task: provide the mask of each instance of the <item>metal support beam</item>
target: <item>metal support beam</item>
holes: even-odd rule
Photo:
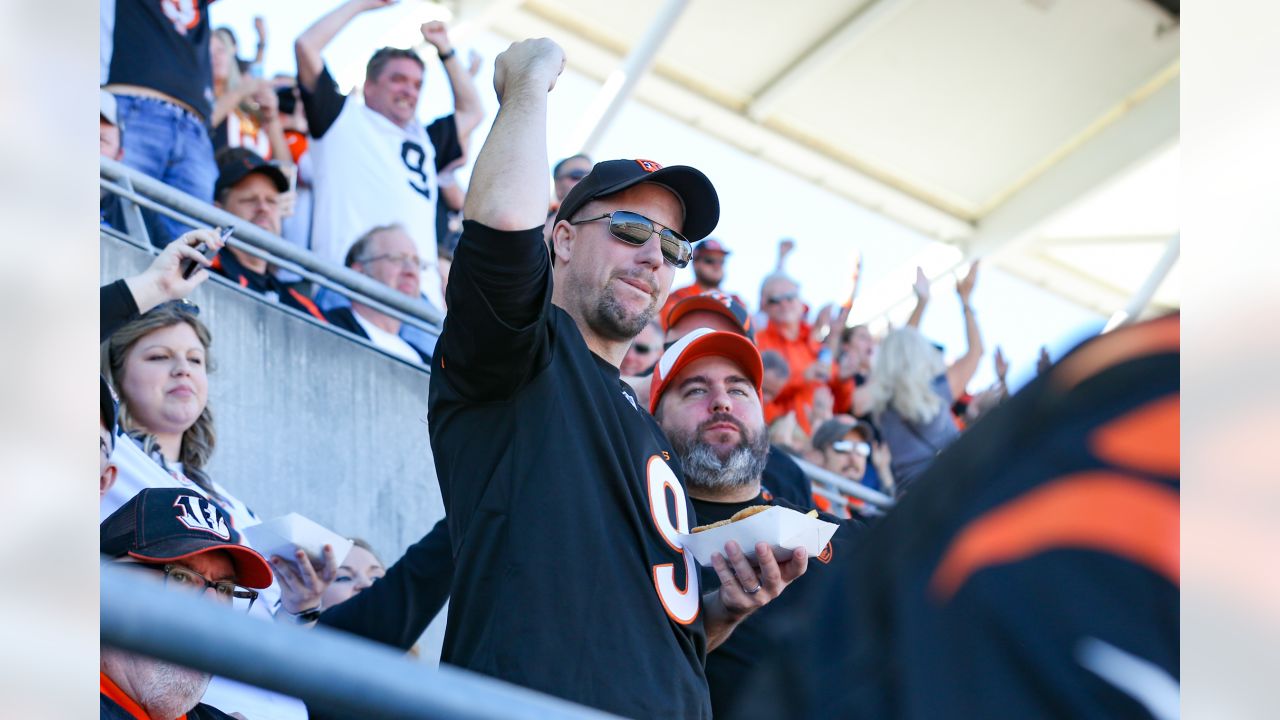
[[[643,36],[624,61],[621,67],[610,75],[584,115],[578,136],[584,138],[579,147],[581,154],[591,155],[604,133],[608,130],[621,107],[631,95],[639,79],[647,72],[663,42],[670,34],[673,27],[687,5],[689,0],[667,0]]]
[[[121,197],[122,206],[127,233],[150,246],[150,239],[141,210],[137,204],[127,197]],[[135,192],[131,180],[127,177],[122,177],[121,182],[122,187],[129,193]]]
[[[346,712],[362,718],[450,719],[565,718],[582,720],[615,717],[589,708],[457,668],[442,666],[437,670],[408,660],[396,650],[326,628],[307,629],[254,619],[217,602],[169,590],[108,561],[101,566],[100,599],[100,637],[103,645],[168,661],[297,697],[327,711]]]
[[[1125,308],[1112,316],[1102,332],[1105,333],[1138,319],[1177,260],[1180,254],[1180,235],[1175,235],[1166,246],[1165,250],[1148,276]]]
[[[1135,93],[1111,121],[1029,182],[978,222],[976,232],[963,243],[968,258],[988,257],[1009,244],[1028,239],[1036,228],[1121,173],[1176,142],[1179,135],[1179,86],[1177,73],[1162,73],[1163,84],[1144,93]]]
[[[749,117],[758,122],[763,121],[777,105],[788,87],[824,68],[833,60],[876,26],[880,25],[909,4],[910,0],[868,0],[839,26],[758,91],[746,111]]]

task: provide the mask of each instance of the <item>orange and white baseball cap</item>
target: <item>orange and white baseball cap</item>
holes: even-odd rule
[[[700,328],[687,334],[666,350],[655,366],[651,382],[649,408],[651,413],[655,412],[662,396],[671,382],[683,369],[696,360],[708,357],[724,357],[736,363],[752,383],[759,397],[763,376],[763,367],[760,353],[752,342],[738,333]]]

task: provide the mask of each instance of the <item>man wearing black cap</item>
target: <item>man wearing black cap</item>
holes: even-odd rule
[[[672,447],[617,369],[630,343],[663,304],[676,269],[689,263],[691,241],[707,236],[718,220],[718,197],[709,180],[696,169],[644,160],[601,161],[564,199],[550,233],[550,254],[541,234],[548,205],[546,99],[565,63],[562,50],[548,39],[518,41],[495,60],[494,84],[501,108],[473,170],[463,230],[448,286],[449,313],[432,363],[429,427],[456,563],[442,661],[618,714],[636,717],[710,718],[711,710],[704,667],[707,652],[806,568],[804,557],[779,564],[767,552],[756,570],[735,544],[724,552],[737,578],[703,597],[695,561],[679,544],[695,519]]]
[[[180,488],[144,488],[100,525],[100,548],[103,555],[136,568],[141,576],[163,581],[166,590],[195,594],[246,612],[261,590],[272,583],[272,571],[261,555],[240,543],[240,535],[216,505],[204,497]],[[100,717],[125,720],[140,718],[167,720],[184,717],[190,720],[213,720],[232,717],[200,701],[211,678],[210,674],[103,646],[100,655]]]
[[[215,205],[238,217],[243,219],[274,235],[281,235],[281,194],[289,190],[289,181],[279,168],[247,148],[226,148],[218,154],[219,175],[215,187]],[[309,297],[283,284],[270,273],[267,260],[229,245],[217,255],[212,266],[213,270],[243,287],[262,294],[324,322],[324,315]]]

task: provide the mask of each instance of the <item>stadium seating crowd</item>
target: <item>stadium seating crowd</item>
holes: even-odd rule
[[[453,172],[471,159],[470,135],[482,119],[474,81],[480,58],[464,64],[440,22],[421,27],[432,60],[443,63],[457,105],[426,127],[415,120],[424,64],[417,51],[383,48],[371,54],[360,104],[342,96],[319,53],[355,16],[388,4],[382,0],[349,0],[316,21],[296,42],[297,73],[262,78],[266,23],[259,18],[256,56],[243,60],[233,32],[211,27],[205,11],[186,28],[138,2],[119,0],[113,55],[102,72],[101,153],[443,312],[450,262],[459,237],[465,192]],[[866,325],[848,325],[858,289],[842,303],[815,305],[783,267],[793,241],[780,245],[777,269],[762,281],[756,308],[722,289],[734,253],[748,252],[749,239],[706,239],[693,247],[694,284],[670,290],[668,301],[636,339],[621,368],[625,379],[644,398],[665,350],[696,329],[726,330],[749,338],[763,355],[763,396],[772,468],[763,475],[768,489],[842,518],[861,518],[868,506],[819,477],[805,477],[788,458],[800,458],[848,481],[902,500],[939,456],[1005,399],[1008,365],[995,348],[996,385],[971,392],[969,386],[986,351],[973,302],[979,262],[956,284],[969,346],[953,363],[917,329],[932,295],[922,272],[913,288],[918,303],[908,322],[877,338]],[[119,525],[118,512],[134,512],[140,490],[160,488],[186,492],[210,504],[209,517],[226,518],[241,532],[261,521],[234,492],[235,479],[210,477],[205,470],[218,438],[207,399],[212,346],[219,331],[200,320],[198,307],[183,299],[212,273],[363,340],[381,351],[430,368],[436,339],[354,298],[322,290],[240,248],[224,247],[215,231],[180,227],[173,219],[145,212],[147,229],[160,254],[145,272],[102,287],[102,527]],[[321,613],[390,577],[438,566],[446,579],[452,571],[447,542],[422,543],[386,571],[368,543],[359,542],[348,558],[270,557],[275,582],[257,587],[250,612],[266,620],[306,625],[328,624],[389,642],[380,630],[355,628],[351,611],[326,623]],[[198,712],[235,711],[246,697],[272,694],[217,679],[191,703],[130,695],[131,687],[103,672],[113,702],[169,712]],[[555,190],[547,228],[561,199],[594,167],[591,159],[577,154],[556,164],[547,185]],[[422,629],[444,602],[392,603],[391,623]],[[124,230],[119,198],[103,193],[100,223]],[[303,704],[279,697],[274,717],[307,717]],[[196,582],[205,576],[190,567],[165,571],[169,584]],[[207,258],[197,251],[202,245],[218,253]],[[387,158],[370,161],[388,143]],[[414,637],[393,642],[406,650]]]

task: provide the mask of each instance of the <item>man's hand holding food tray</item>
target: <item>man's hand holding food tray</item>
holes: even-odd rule
[[[795,548],[804,547],[809,557],[817,557],[835,532],[838,525],[818,519],[816,510],[806,514],[780,506],[757,505],[743,509],[729,519],[708,525],[693,528],[691,533],[679,535],[683,546],[689,549],[702,566],[712,566],[712,553],[723,553],[727,542],[736,541],[753,565],[757,564],[755,549],[758,542],[767,543],[773,551],[776,560],[783,562],[791,558]]]

